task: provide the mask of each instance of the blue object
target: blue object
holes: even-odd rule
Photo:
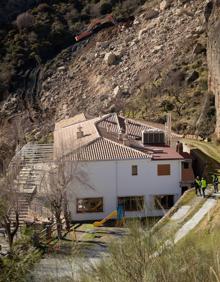
[[[117,211],[117,220],[120,221],[123,219],[124,215],[124,209],[122,204],[118,204]]]

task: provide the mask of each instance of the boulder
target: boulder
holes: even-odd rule
[[[105,60],[106,64],[111,65],[115,64],[116,60],[117,62],[117,57],[115,53],[111,52],[107,53],[106,53],[104,58],[104,62]]]
[[[163,0],[160,4],[160,10],[163,11],[166,9],[170,8],[171,4],[172,3],[168,0]]]
[[[122,90],[120,87],[121,86],[116,86],[113,91],[113,96],[116,97],[122,94],[123,91]]]
[[[66,69],[65,66],[61,66],[56,69],[59,71],[64,71]]]
[[[163,47],[162,45],[157,45],[159,46],[155,46],[152,51],[154,53],[156,53],[160,51]]]
[[[96,48],[104,49],[108,47],[109,46],[109,42],[108,41],[105,41],[101,42],[96,42]]]
[[[115,51],[114,55],[115,54],[118,59],[124,56],[126,52],[126,50],[122,48],[120,49],[116,51]]]
[[[145,13],[144,17],[146,20],[150,20],[159,16],[159,11],[154,9],[150,9]]]
[[[139,25],[140,23],[139,19],[137,18],[136,17],[133,23],[135,25]]]
[[[100,101],[103,102],[103,101],[108,99],[110,97],[106,94],[104,94],[100,96]]]
[[[148,26],[144,28],[139,31],[138,35],[138,39],[141,40],[141,39],[144,33],[145,34],[146,33],[151,29],[155,27],[156,23],[152,21],[153,22],[151,22],[147,25]]]

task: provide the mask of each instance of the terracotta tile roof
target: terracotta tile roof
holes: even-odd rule
[[[103,128],[109,132],[118,134],[120,130],[120,128],[118,124],[118,122],[117,115],[115,114],[111,114],[109,115],[103,119],[102,119],[96,123],[96,125],[98,129],[99,131],[99,129],[103,129]]]
[[[88,120],[78,123],[73,124],[62,128],[58,128],[58,129],[54,131],[54,158],[58,158],[63,155],[72,152],[77,148],[81,147],[99,138],[99,134],[96,128],[95,123],[100,118],[93,118],[95,119]],[[79,139],[77,139],[77,133],[79,126],[80,126],[83,132],[83,137]]]
[[[135,159],[150,158],[153,160],[165,160],[184,159],[173,148],[153,146],[155,150],[151,150],[153,147],[143,145],[141,141],[143,130],[158,131],[162,130],[147,125],[143,123],[122,117],[115,114],[109,114],[102,117],[86,120],[84,115],[76,115],[78,116],[59,123],[54,132],[54,157],[58,158],[64,155],[69,155],[80,148],[81,153],[72,156],[82,159],[80,160],[104,160]],[[127,136],[129,141],[129,145],[123,145],[123,139],[119,137],[123,137]],[[83,136],[77,139],[77,132],[79,129],[79,125],[83,132]]]
[[[80,149],[77,153],[69,154],[68,159],[71,160],[91,161],[98,160],[115,160],[138,159],[142,159],[151,158],[151,155],[120,144],[118,144],[110,140],[108,140],[104,138],[98,138],[96,140]]]
[[[152,160],[182,160],[184,159],[181,155],[172,148],[168,147],[157,147],[158,150],[161,149],[161,152],[155,152],[152,157]]]
[[[57,129],[62,128],[81,122],[86,121],[86,117],[85,117],[84,113],[79,113],[81,114],[76,115],[73,117],[68,119],[64,119],[60,121],[55,124],[55,130],[59,130]]]
[[[142,131],[154,130],[155,131],[161,131],[160,129],[153,127],[147,125],[140,122],[137,122],[133,120],[129,119],[125,119],[124,117],[118,116],[116,115],[118,114],[111,114],[106,117],[100,121],[97,122],[97,127],[99,131],[102,136],[104,135],[107,136],[106,133],[110,133],[108,135],[112,134],[114,137],[114,134],[119,134],[120,132],[125,133],[131,138],[133,139],[142,137]]]

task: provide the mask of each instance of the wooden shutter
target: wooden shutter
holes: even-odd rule
[[[170,175],[171,173],[170,164],[160,164],[162,165],[158,165],[157,170],[157,172],[158,176]]]

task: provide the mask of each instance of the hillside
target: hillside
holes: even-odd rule
[[[1,96],[0,101],[1,138],[0,151],[14,151],[16,140],[15,135],[20,135],[20,144],[32,140],[47,142],[55,121],[82,111],[91,116],[112,111],[123,111],[125,115],[163,123],[167,112],[172,111],[173,129],[180,133],[197,133],[205,137],[214,132],[215,118],[214,96],[208,92],[208,74],[206,54],[207,35],[204,12],[206,4],[202,0],[190,1],[148,1],[142,6],[143,1],[127,1],[111,1],[111,6],[101,6],[107,1],[50,1],[38,4],[38,0],[28,13],[31,17],[27,27],[18,29],[12,21],[16,19],[16,15],[1,30],[1,38],[2,46],[0,50],[0,80]],[[85,41],[75,44],[74,35],[84,28],[94,18],[99,17],[111,11],[118,21],[116,25],[102,30]],[[23,12],[32,7],[28,5],[26,9],[22,8],[19,12]],[[129,16],[135,15],[134,19]]]

